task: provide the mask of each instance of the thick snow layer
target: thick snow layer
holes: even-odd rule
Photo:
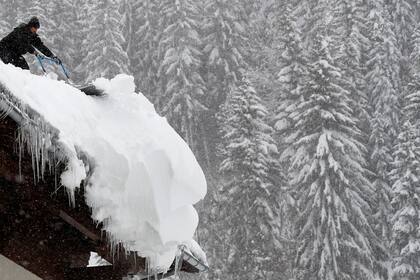
[[[106,96],[102,97],[87,96],[78,90],[62,81],[57,81],[47,77],[36,76],[12,66],[0,63],[0,80],[18,100],[38,113],[52,126],[59,130],[59,144],[65,152],[68,163],[65,171],[61,176],[61,183],[71,192],[78,188],[82,180],[87,179],[86,202],[93,210],[92,219],[102,223],[114,243],[121,242],[126,248],[149,258],[151,266],[167,268],[174,259],[178,245],[191,241],[198,223],[198,215],[193,205],[206,195],[206,183],[204,175],[192,152],[184,141],[170,126],[165,119],[156,113],[153,105],[141,94],[134,93],[134,78],[126,75],[118,75],[113,80],[99,79],[93,83],[98,87],[105,90]],[[90,159],[82,161],[81,157]]]

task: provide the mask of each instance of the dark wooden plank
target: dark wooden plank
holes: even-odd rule
[[[72,226],[78,230],[87,237],[94,241],[100,241],[100,237],[94,233],[90,231],[84,226],[78,222],[69,215],[62,210],[60,210],[59,215],[62,219]]]

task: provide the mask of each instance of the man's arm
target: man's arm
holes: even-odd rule
[[[31,45],[30,44],[28,51],[30,54],[36,55],[37,53],[37,52],[33,46]]]
[[[54,54],[46,47],[38,36],[35,36],[33,41],[32,42],[33,47],[34,47],[40,51],[45,55],[49,57],[54,57]],[[36,50],[32,50],[34,51],[30,53],[34,53],[35,51]]]

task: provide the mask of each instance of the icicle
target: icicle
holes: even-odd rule
[[[58,131],[48,125],[46,121],[34,111],[25,108],[4,86],[0,84],[0,91],[3,93],[0,96],[0,117],[10,116],[19,124],[19,128],[17,132],[17,151],[19,159],[19,177],[22,178],[22,164],[23,156],[27,151],[30,155],[33,174],[33,178],[35,183],[43,179],[47,170],[56,177],[57,167],[57,157],[64,153],[56,140]],[[68,192],[71,201],[74,201],[74,193]],[[58,185],[56,178],[55,180],[55,186]],[[57,147],[60,152],[57,154]]]
[[[177,277],[179,272],[181,269],[183,260],[183,256],[185,248],[185,245],[182,245],[178,247],[179,250],[175,258],[175,266],[174,271],[175,269],[175,274],[173,274]]]
[[[23,137],[20,129],[18,129],[18,146],[19,152],[18,150],[19,164],[19,180],[22,180],[22,156],[24,149]]]

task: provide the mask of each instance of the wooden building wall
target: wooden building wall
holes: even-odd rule
[[[56,179],[54,174],[47,175],[44,181],[35,183],[32,168],[31,158],[29,154],[25,154],[20,165],[22,170],[21,177],[19,173],[19,159],[16,134],[18,127],[14,121],[8,117],[0,120],[0,253],[17,264],[45,280],[76,279],[103,279],[109,280],[116,279],[120,280],[131,271],[143,270],[144,264],[144,259],[133,261],[124,257],[114,259],[99,229],[91,220],[89,208],[85,205],[82,191],[76,195],[76,207],[70,207],[67,195],[63,188],[56,190]],[[95,251],[115,265],[110,267],[86,269],[91,251]],[[95,278],[88,271],[95,271]],[[104,277],[100,277],[103,271]]]

